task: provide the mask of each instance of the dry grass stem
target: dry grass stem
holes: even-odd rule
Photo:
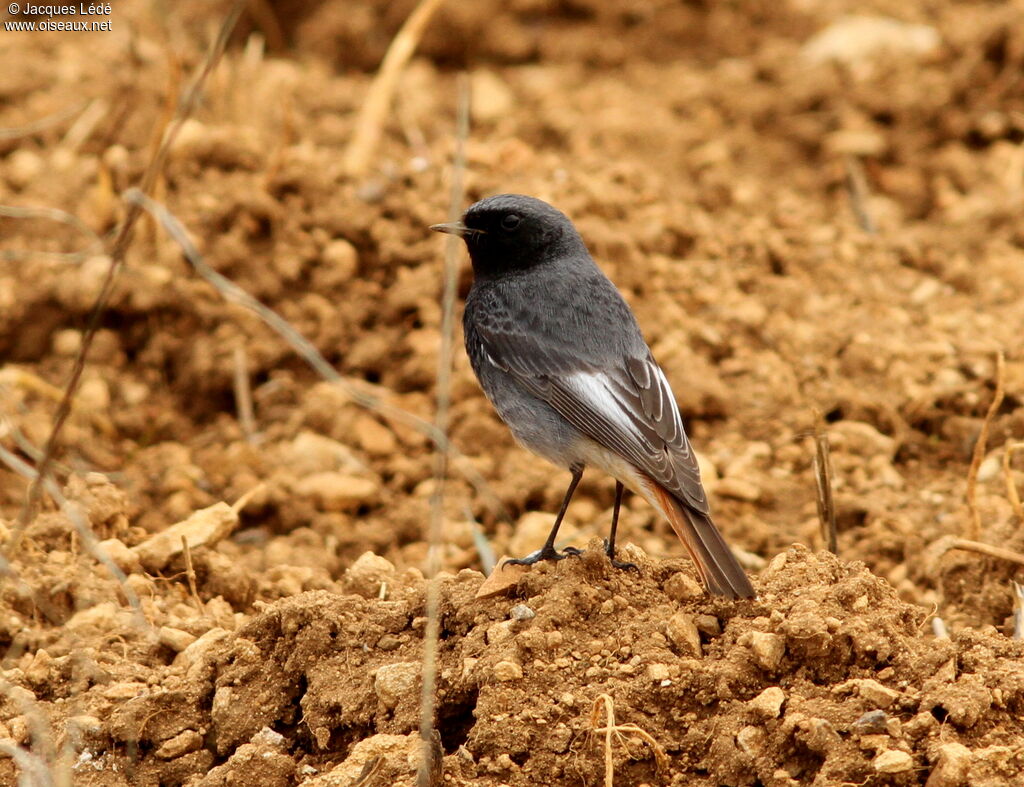
[[[1013,639],[1020,640],[1024,639],[1024,585],[1014,581],[1011,584],[1013,591],[1014,603],[1013,624]]]
[[[590,714],[590,726],[593,733],[604,735],[605,787],[614,787],[614,765],[612,753],[613,740],[617,740],[630,755],[626,736],[631,735],[638,738],[649,746],[655,758],[656,769],[660,775],[666,773],[669,766],[668,756],[661,745],[648,733],[634,723],[616,724],[614,713],[614,701],[610,695],[601,693],[595,701]],[[599,726],[603,714],[605,718],[605,726]]]
[[[816,483],[816,498],[818,515],[823,539],[828,550],[834,554],[838,554],[836,514],[833,495],[832,474],[829,439],[826,431],[816,427],[815,432],[815,453],[813,464]]]
[[[447,441],[438,446],[434,458],[434,489],[431,499],[431,513],[429,521],[427,575],[429,579],[426,603],[427,624],[425,629],[420,724],[422,757],[417,776],[418,787],[429,787],[436,766],[433,762],[434,752],[433,748],[437,653],[440,627],[439,620],[440,592],[438,573],[441,566],[441,551],[443,547],[444,495],[449,459],[449,445]],[[455,339],[455,306],[458,278],[459,238],[447,235],[446,240],[443,271],[441,337],[437,371],[435,427],[439,433],[447,436],[450,414],[452,365]],[[452,221],[460,217],[465,196],[464,179],[466,166],[465,149],[469,131],[470,91],[468,79],[461,74],[458,81],[458,105],[455,140],[456,148],[453,163],[449,215]]]
[[[233,383],[236,406],[238,410],[239,422],[247,441],[251,443],[256,442],[256,431],[252,393],[248,370],[248,359],[244,346],[240,345],[235,347],[233,354]]]
[[[1020,565],[1024,565],[1024,553],[1019,552],[1001,547],[990,545],[979,541],[963,539],[957,539],[951,543],[950,548],[973,552],[1008,561],[1016,563]]]
[[[426,26],[443,0],[421,0],[392,41],[365,98],[355,122],[353,134],[343,157],[343,165],[346,172],[355,177],[363,175],[368,170],[379,141],[402,71],[418,45]]]
[[[1011,462],[1014,453],[1020,451],[1024,451],[1024,443],[1019,442],[1017,443],[1008,443],[1005,448],[1002,465],[1007,492],[1007,496],[1019,524],[1024,524],[1024,510],[1020,497],[1013,479]]]
[[[90,255],[102,253],[103,243],[100,237],[89,227],[76,216],[56,208],[0,205],[0,216],[17,219],[41,219],[67,224],[88,238],[88,245],[81,250],[73,252],[56,252],[27,249],[3,250],[0,254],[4,259],[17,260],[30,256],[46,256],[67,262],[79,262]]]
[[[181,539],[182,548],[186,567],[186,575],[191,597],[195,604],[197,610],[201,615],[205,615],[205,608],[197,590],[197,581],[192,559],[190,546],[186,537],[182,534]]]
[[[967,484],[967,500],[970,511],[970,518],[966,535],[969,540],[977,541],[981,536],[981,516],[977,504],[977,478],[980,466],[984,457],[991,423],[1004,397],[1005,375],[1005,362],[1003,352],[999,351],[996,355],[996,377],[995,390],[992,401],[987,411],[977,440],[975,444],[968,473]]]
[[[861,229],[868,234],[877,234],[877,226],[872,217],[868,206],[869,190],[862,163],[858,157],[851,155],[845,157],[846,174],[847,172],[846,184],[852,208]]]
[[[90,100],[83,100],[68,108],[64,108],[23,126],[7,128],[0,128],[0,142],[20,139],[52,128],[59,125],[66,120],[80,113],[90,104]]]

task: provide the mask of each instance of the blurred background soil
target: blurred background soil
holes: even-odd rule
[[[530,571],[500,594],[477,598],[487,553],[522,555],[540,545],[568,479],[515,446],[480,392],[461,349],[456,353],[450,436],[457,450],[446,489],[438,708],[445,784],[605,785],[609,766],[618,785],[1024,785],[1024,646],[1014,639],[1014,563],[948,547],[969,529],[968,464],[995,394],[997,352],[1005,352],[1005,396],[992,416],[976,489],[982,541],[1020,551],[1024,536],[1010,487],[1024,488],[1022,458],[1003,464],[1005,447],[1024,438],[1024,7],[1021,3],[955,2],[525,0],[448,4],[439,9],[401,82],[370,176],[349,177],[342,156],[374,72],[413,2],[253,2],[174,146],[154,193],[183,224],[210,265],[289,320],[345,378],[428,421],[434,413],[444,241],[424,228],[447,217],[459,72],[467,70],[472,91],[466,202],[500,191],[534,194],[565,210],[631,304],[676,392],[722,528],[755,577],[760,599],[732,604],[703,596],[681,546],[641,500],[628,499],[619,536],[641,574],[610,572],[591,541],[609,525],[613,481],[586,475],[563,530],[587,555]],[[12,784],[37,761],[83,785],[377,785],[413,783],[434,450],[425,436],[366,409],[316,375],[276,333],[197,276],[168,235],[147,217],[140,222],[88,361],[54,474],[128,580],[122,584],[90,552],[65,512],[48,501],[13,547],[27,481],[7,463],[0,470],[2,737],[21,750],[0,760],[0,784]],[[0,33],[0,203],[69,213],[80,225],[43,213],[0,217],[0,449],[31,465],[45,442],[109,262],[102,243],[126,211],[119,194],[139,182],[168,117],[228,10],[224,3],[115,3],[110,33]],[[823,552],[812,464],[816,429],[831,438],[839,558]],[[231,531],[183,554],[174,529],[163,544],[146,540],[193,515]],[[234,382],[239,368],[252,387],[254,428],[240,417]],[[130,611],[128,593],[140,597],[143,623]],[[471,280],[463,254],[460,296]]]

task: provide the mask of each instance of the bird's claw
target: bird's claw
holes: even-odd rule
[[[552,546],[546,546],[522,558],[511,558],[506,560],[504,564],[521,565],[532,565],[539,562],[546,561],[559,561],[569,556],[578,556],[583,553],[579,550],[572,547],[566,547],[561,553]]]
[[[640,571],[637,565],[631,562],[617,560],[614,555],[614,548],[610,548],[607,539],[604,543],[606,553],[612,566],[617,569],[622,570],[631,570],[640,573]]]

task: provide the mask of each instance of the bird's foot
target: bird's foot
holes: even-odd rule
[[[532,565],[538,562],[547,561],[558,561],[570,556],[578,556],[582,554],[580,550],[573,547],[566,547],[561,553],[550,545],[545,545],[544,547],[522,558],[511,558],[504,561],[505,564],[522,565]]]
[[[615,558],[615,552],[614,547],[609,547],[608,541],[606,539],[604,543],[606,553],[612,566],[617,569],[622,570],[631,570],[639,573],[639,569],[637,565],[631,562],[620,561]]]

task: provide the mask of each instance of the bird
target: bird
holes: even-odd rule
[[[571,473],[571,479],[552,528],[543,546],[529,555],[507,561],[527,565],[581,554],[571,547],[559,552],[555,545],[559,528],[586,467],[602,470],[616,479],[612,523],[604,549],[613,566],[624,570],[636,566],[616,559],[616,533],[624,488],[641,495],[666,518],[690,554],[708,593],[737,600],[756,596],[749,579],[713,521],[698,465],[667,377],[653,357],[631,308],[591,255],[577,229],[566,215],[541,199],[519,194],[498,194],[472,204],[459,221],[432,225],[429,229],[463,238],[473,267],[473,281],[466,297],[463,320],[465,345],[472,368],[485,394],[521,446]]]

